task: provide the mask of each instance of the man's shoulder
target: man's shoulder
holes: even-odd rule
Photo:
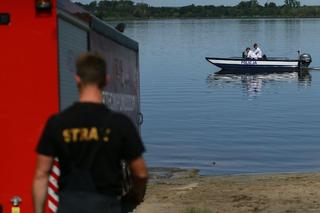
[[[60,120],[64,117],[66,116],[64,115],[70,114],[70,112],[74,111],[74,106],[72,105],[63,110],[59,112],[53,114],[49,116],[48,121],[48,123],[55,124],[59,123]]]
[[[48,117],[48,123],[55,123],[59,120],[60,114],[61,113],[55,113],[51,115]]]
[[[78,109],[80,107],[82,107],[78,105],[80,104],[74,103],[64,109],[56,115],[60,115],[60,116],[67,113],[71,112]]]
[[[89,113],[106,113],[110,110],[103,104],[99,104],[87,102],[76,102],[64,109],[56,115],[61,117],[70,116],[74,116],[78,114]]]
[[[127,115],[121,112],[112,110],[105,105],[103,106],[106,108],[99,108],[98,112],[96,111],[95,111],[94,115],[99,115],[99,117],[103,116],[108,117],[111,119],[112,123],[117,124],[122,127],[130,125],[134,125],[134,123],[132,119]],[[53,116],[50,116],[49,120],[54,123],[59,123],[60,120],[70,119],[77,115],[82,115],[82,110],[78,110],[81,108],[86,106],[80,106],[76,104],[74,104],[60,112],[52,115]],[[90,111],[91,113],[94,111]]]

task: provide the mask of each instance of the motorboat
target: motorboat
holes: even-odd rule
[[[206,57],[206,60],[217,67],[221,68],[220,72],[227,73],[237,74],[238,73],[258,73],[262,74],[269,73],[297,72],[305,68],[308,68],[312,61],[311,54],[304,53],[300,55],[299,54],[299,58],[295,60],[291,60],[287,58],[281,57],[265,57],[262,59],[255,60],[255,59],[237,57],[227,58],[220,58]]]

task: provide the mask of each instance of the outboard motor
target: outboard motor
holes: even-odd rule
[[[300,66],[302,68],[307,68],[310,64],[312,62],[312,58],[310,54],[304,53],[299,56]]]

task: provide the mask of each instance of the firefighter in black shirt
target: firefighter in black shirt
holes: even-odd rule
[[[43,132],[37,147],[37,161],[33,187],[34,213],[43,213],[46,198],[49,174],[53,164],[54,156],[59,158],[61,174],[59,181],[59,199],[58,212],[69,212],[120,213],[124,203],[139,204],[143,199],[146,187],[147,177],[147,169],[142,155],[145,150],[136,128],[129,118],[122,114],[113,112],[102,103],[102,90],[106,84],[106,64],[102,57],[91,53],[87,53],[79,57],[76,64],[77,72],[75,76],[80,95],[79,101],[60,113],[49,118]],[[132,182],[129,192],[122,197],[123,174],[121,164],[124,159],[127,163],[132,177]]]

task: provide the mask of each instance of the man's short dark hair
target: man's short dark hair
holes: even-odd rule
[[[81,55],[77,59],[76,63],[76,67],[77,71],[76,73],[80,78],[83,85],[93,84],[98,86],[101,90],[105,87],[106,83],[106,63],[103,57],[96,53],[85,53]]]

